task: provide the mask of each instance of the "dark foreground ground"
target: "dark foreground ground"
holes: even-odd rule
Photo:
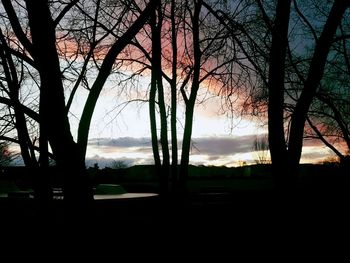
[[[38,212],[32,200],[17,198],[0,199],[1,223],[1,255],[12,250],[11,255],[14,259],[18,257],[34,258],[43,257],[48,262],[63,259],[65,263],[70,257],[98,257],[97,262],[105,262],[107,258],[114,258],[113,262],[118,262],[120,257],[133,261],[137,258],[144,260],[152,260],[188,262],[189,257],[202,258],[215,258],[214,262],[225,262],[242,256],[247,260],[254,257],[269,259],[275,258],[282,262],[287,261],[315,261],[316,256],[332,256],[332,262],[341,262],[335,259],[342,256],[342,262],[349,262],[342,255],[349,255],[350,249],[349,242],[350,238],[349,193],[342,187],[330,189],[325,188],[317,189],[303,189],[287,195],[273,190],[254,190],[250,191],[193,193],[182,204],[164,203],[157,198],[138,200],[118,200],[96,201],[94,209],[83,221],[75,222],[65,216],[60,201],[56,202],[51,217],[44,219]]]

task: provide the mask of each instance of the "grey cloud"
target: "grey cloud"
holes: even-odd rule
[[[150,147],[151,145],[151,139],[149,138],[141,138],[125,137],[121,137],[119,138],[114,138],[116,139],[110,138],[94,138],[89,140],[89,145],[91,146],[112,147],[123,148],[138,147],[142,148],[143,147]]]
[[[224,157],[225,156],[232,156],[236,154],[248,153],[253,151],[253,143],[256,138],[256,135],[244,135],[246,136],[218,137],[212,137],[192,138],[192,146],[191,155],[200,155],[207,156],[206,159],[210,161],[214,161]],[[107,153],[118,151],[123,152],[131,152],[144,153],[146,158],[150,158],[152,153],[151,142],[151,138],[142,138],[122,137],[120,138],[102,138],[89,140],[89,146],[96,148],[100,148],[100,151]],[[325,156],[325,154],[321,152],[303,153],[303,157],[308,159],[315,158],[320,158]],[[320,142],[316,140],[306,140],[304,144],[305,147],[316,146],[320,146]],[[179,142],[179,146],[181,146],[181,142]]]
[[[256,137],[255,135],[247,135],[249,136],[229,137],[215,137],[193,138],[192,141],[192,154],[201,155],[208,155],[213,156],[214,159],[224,155],[231,155],[239,153],[244,153],[252,151],[252,146],[253,142]],[[102,147],[104,152],[110,152],[117,148],[132,148],[132,151],[139,152],[150,153],[151,149],[151,138],[143,138],[121,137],[122,138],[113,139],[109,138],[93,139],[89,140],[89,146],[98,147]],[[181,145],[181,142],[178,143]]]
[[[218,155],[214,155],[212,156],[208,156],[207,160],[210,161],[214,161],[218,160],[223,156]]]
[[[231,155],[239,153],[244,153],[251,152],[253,147],[253,142],[257,135],[246,135],[248,136],[230,137],[217,137],[195,138],[193,140],[193,144],[194,148],[193,153],[207,155],[211,155],[216,156],[221,155]]]

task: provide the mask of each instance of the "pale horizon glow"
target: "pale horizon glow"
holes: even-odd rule
[[[111,166],[115,161],[123,163],[128,166],[154,163],[151,145],[148,109],[148,104],[144,102],[132,102],[122,109],[115,105],[121,105],[130,99],[138,98],[135,94],[124,95],[109,83],[98,100],[91,124],[86,159],[86,166],[90,167],[97,163],[100,168]],[[257,153],[253,151],[253,142],[256,137],[267,133],[267,125],[263,126],[260,122],[249,117],[238,116],[234,119],[230,119],[223,113],[220,107],[220,98],[214,97],[202,104],[196,105],[194,117],[192,137],[192,145],[190,157],[190,164],[198,165],[235,167],[245,165],[255,164],[258,157]],[[330,157],[335,157],[333,153],[320,142],[314,145],[309,143],[303,147],[301,163],[318,163]],[[70,119],[72,134],[76,140],[78,122],[87,94],[85,90],[79,90],[71,109]],[[184,110],[179,105],[178,112],[178,121],[179,158],[181,155],[181,142],[183,134]],[[141,82],[145,87],[140,86],[139,89],[144,92],[150,77],[144,77]],[[12,146],[18,153],[20,148]],[[170,130],[168,134],[170,142]]]

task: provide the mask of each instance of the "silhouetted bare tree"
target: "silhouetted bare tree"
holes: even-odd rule
[[[4,106],[3,110],[9,112],[2,115],[2,124],[7,126],[7,131],[2,133],[2,136],[6,136],[11,141],[17,143],[20,147],[22,158],[26,166],[32,168],[37,167],[38,164],[36,158],[34,141],[36,140],[30,136],[28,125],[31,125],[29,118],[32,118],[32,122],[37,123],[38,119],[38,114],[33,110],[25,106],[21,100],[22,94],[21,88],[26,80],[26,68],[22,59],[11,54],[11,50],[6,39],[1,30],[0,31],[0,61],[2,76],[0,82],[2,96],[0,101]],[[9,127],[15,128],[15,132],[13,132]]]
[[[292,187],[296,178],[297,169],[301,156],[304,134],[304,129],[307,115],[320,87],[324,74],[325,67],[328,63],[327,59],[333,56],[330,51],[340,25],[346,10],[349,6],[349,1],[336,1],[328,3],[303,2],[306,10],[299,10],[298,1],[257,1],[252,3],[247,10],[251,12],[250,20],[241,21],[232,19],[227,11],[211,9],[211,11],[226,28],[231,31],[231,35],[239,35],[236,40],[242,51],[246,56],[248,63],[260,83],[257,87],[261,87],[251,98],[253,102],[262,103],[263,107],[268,103],[269,142],[274,174],[277,184],[283,187]],[[304,46],[298,46],[298,40],[302,35]],[[322,12],[319,6],[323,7]]]
[[[161,163],[158,151],[158,131],[154,111],[158,107],[160,114],[160,144],[162,148],[162,153],[164,169],[170,162],[168,161],[169,151],[164,144],[169,144],[167,136],[169,125],[171,137],[171,173],[170,177],[173,190],[179,192],[185,192],[190,154],[195,105],[204,101],[209,97],[219,94],[234,94],[235,88],[242,86],[242,79],[237,77],[235,63],[240,63],[236,56],[233,40],[216,20],[203,6],[203,1],[163,1],[162,8],[158,8],[151,26],[152,37],[149,36],[149,28],[145,27],[142,32],[143,36],[133,42],[138,51],[130,49],[126,55],[133,53],[133,59],[127,56],[121,59],[130,63],[137,63],[140,72],[150,69],[152,73],[152,81],[149,95],[150,100],[151,128],[154,153],[156,163]],[[184,110],[184,117],[182,146],[178,147],[178,136],[179,127],[178,112]],[[180,170],[178,171],[178,150],[181,150]],[[211,1],[214,6],[222,1]],[[140,43],[149,42],[148,47]],[[165,114],[168,107],[170,115]],[[163,99],[167,105],[163,107]]]
[[[13,50],[8,52],[24,59],[28,63],[33,63],[33,70],[39,74],[40,84],[39,106],[40,144],[40,165],[43,170],[48,166],[48,143],[49,143],[64,182],[64,192],[66,203],[72,208],[71,212],[79,213],[76,208],[83,209],[90,204],[92,197],[92,188],[85,170],[85,157],[90,125],[96,102],[115,62],[116,57],[137,33],[150,16],[158,1],[151,0],[140,14],[135,13],[129,6],[125,6],[122,10],[110,3],[101,8],[101,1],[82,2],[74,1],[67,3],[56,3],[45,0],[33,1],[25,0],[23,4],[6,0],[2,0],[2,7],[7,15],[3,17],[7,25],[11,25],[11,29],[13,33],[12,38],[22,48],[21,52]],[[85,66],[93,55],[100,53],[102,63],[98,67],[98,72],[92,85],[80,120],[77,144],[74,140],[70,128],[70,123],[67,115],[71,101],[65,102],[64,85],[65,68],[61,64],[61,45],[65,45],[67,53],[71,52],[69,35],[63,29],[73,25],[67,25],[67,17],[76,15],[83,19],[79,21],[92,21],[92,37],[84,38],[91,40],[85,60]],[[86,73],[83,62],[82,74],[77,77],[77,84],[73,90],[80,86]],[[101,39],[107,39],[108,45],[103,48],[98,49]],[[112,8],[115,13],[107,14],[103,13],[103,8]],[[92,6],[95,13],[91,17],[88,12]],[[122,12],[118,18],[117,14],[118,9]],[[127,25],[124,18],[131,20]],[[112,21],[110,29],[108,21]],[[82,27],[79,32],[83,32]]]
[[[271,162],[269,155],[269,149],[268,138],[265,134],[265,136],[256,136],[256,138],[253,143],[253,149],[256,153],[257,158],[256,161],[257,164],[267,164]]]
[[[321,80],[324,74],[324,70],[332,43],[335,36],[336,31],[340,24],[346,9],[350,6],[350,1],[334,1],[334,2],[329,12],[327,19],[315,45],[315,46],[303,87],[295,107],[292,113],[287,156],[286,154],[284,159],[288,160],[288,166],[294,175],[301,156],[305,123],[308,111],[320,85]],[[270,87],[270,93],[273,93],[272,89]],[[273,127],[274,123],[269,124]],[[272,136],[269,141],[273,140]],[[274,78],[270,75],[270,79]]]

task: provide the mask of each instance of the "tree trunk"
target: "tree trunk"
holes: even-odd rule
[[[188,178],[189,156],[190,155],[191,141],[193,122],[194,107],[194,103],[189,103],[189,101],[186,105],[185,121],[183,138],[181,159],[179,175],[179,181],[177,184],[177,191],[180,196],[182,195],[186,195],[187,191],[187,186],[186,186]],[[192,87],[192,89],[197,87]]]
[[[152,148],[153,156],[155,163],[156,167],[160,167],[161,165],[161,161],[159,153],[158,143],[158,139],[157,128],[155,100],[157,88],[156,82],[155,71],[152,70],[151,83],[149,99],[149,104],[150,124],[151,138],[152,144]]]
[[[190,150],[192,133],[193,121],[194,109],[198,91],[199,87],[199,83],[201,63],[201,59],[202,53],[200,49],[199,32],[199,16],[201,9],[202,5],[202,1],[197,1],[199,2],[195,3],[194,13],[192,17],[193,35],[193,41],[194,63],[193,76],[190,96],[188,100],[185,100],[186,104],[185,122],[182,149],[182,150],[179,179],[179,191],[178,189],[180,195],[186,195],[187,191],[187,187],[186,187],[188,176],[188,171]]]
[[[144,10],[136,20],[130,27],[112,46],[107,53],[104,59],[100,69],[97,77],[92,86],[85,104],[79,125],[78,130],[78,144],[83,156],[85,161],[85,156],[87,148],[88,138],[91,121],[97,101],[104,85],[109,75],[114,64],[116,58],[119,54],[130,42],[144,25],[149,17],[151,16],[154,10],[159,3],[159,0],[151,0]]]
[[[280,0],[277,2],[275,23],[272,31],[272,43],[270,53],[268,88],[269,95],[268,110],[268,119],[269,143],[272,165],[272,170],[273,176],[277,185],[284,184],[285,181],[289,181],[291,175],[286,168],[287,160],[288,162],[286,144],[284,134],[284,94],[285,90],[284,85],[286,51],[288,43],[288,27],[289,21],[291,0]]]
[[[79,215],[81,211],[87,211],[93,198],[91,186],[85,170],[85,165],[82,157],[77,145],[74,141],[70,131],[70,127],[65,108],[65,102],[63,85],[56,45],[55,30],[47,1],[44,0],[32,1],[27,0],[26,2],[31,33],[34,59],[37,64],[41,82],[40,95],[40,110],[39,108],[41,134],[43,137],[41,141],[41,149],[45,152],[46,137],[50,144],[55,157],[57,166],[64,180],[64,197],[69,213],[73,216]],[[46,161],[42,161],[43,169],[47,166]],[[41,176],[50,176],[47,174]]]
[[[169,149],[167,121],[167,117],[164,96],[164,89],[162,79],[162,71],[161,58],[162,60],[161,51],[161,34],[162,24],[163,20],[161,7],[160,6],[155,10],[153,18],[153,22],[151,26],[152,34],[152,76],[154,76],[156,80],[158,95],[158,102],[160,114],[160,139],[162,151],[162,156],[163,160],[160,173],[160,193],[165,196],[168,195],[169,189],[169,174],[170,160]]]
[[[323,75],[326,62],[332,41],[333,37],[345,11],[349,4],[347,1],[336,0],[334,3],[322,33],[320,37],[317,41],[316,46],[310,66],[307,78],[304,84],[303,90],[294,109],[291,119],[291,125],[289,135],[288,149],[287,150],[284,136],[283,117],[285,60],[286,48],[288,44],[287,36],[291,1],[280,0],[277,4],[275,24],[272,34],[272,43],[270,57],[269,86],[269,140],[274,177],[278,186],[285,188],[293,188],[296,181],[296,177],[302,151],[304,128],[307,114]]]
[[[171,187],[172,187],[171,191],[174,192],[174,186],[178,180],[178,159],[177,124],[177,39],[176,28],[175,13],[175,9],[176,5],[175,0],[172,0],[171,5],[171,22],[172,44],[172,77],[170,85],[171,87],[171,134],[172,159],[171,168]]]
[[[158,141],[157,125],[156,114],[156,105],[157,83],[157,73],[154,69],[155,57],[152,51],[152,64],[153,66],[151,74],[151,83],[149,99],[150,128],[152,144],[152,148],[155,165],[155,169],[156,177],[159,183],[159,191],[162,197],[163,195],[163,188],[161,174],[161,160],[159,152]],[[156,30],[154,28],[156,23],[156,12],[152,15],[151,22],[152,38],[155,37],[153,32]],[[156,41],[152,41],[152,50],[156,50],[155,42]]]

